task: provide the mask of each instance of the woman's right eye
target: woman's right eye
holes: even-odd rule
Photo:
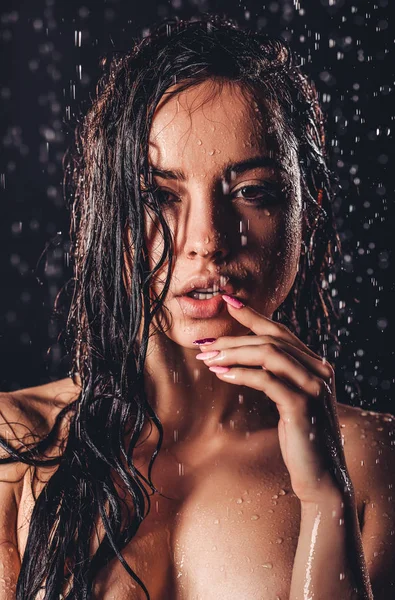
[[[169,204],[172,202],[179,202],[180,198],[175,194],[174,193],[164,189],[157,189],[155,192],[156,196],[157,194],[158,199],[161,204]]]
[[[169,204],[173,202],[179,202],[180,198],[174,193],[162,188],[156,188],[149,191],[157,198],[157,199],[160,204]],[[147,192],[145,194],[147,197]]]

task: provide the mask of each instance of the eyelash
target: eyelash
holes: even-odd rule
[[[248,201],[247,198],[243,198],[246,202],[252,206],[256,206],[257,208],[262,207],[269,203],[274,201],[277,197],[277,193],[274,185],[270,183],[263,183],[259,185],[245,185],[239,188],[234,192],[229,195],[234,197],[234,195],[244,190],[261,191],[261,194],[255,199]],[[170,194],[178,198],[175,193],[159,188],[152,190],[153,193],[159,193],[158,195],[163,197],[164,194]],[[162,200],[161,203],[164,204],[169,204],[172,202],[167,200]]]

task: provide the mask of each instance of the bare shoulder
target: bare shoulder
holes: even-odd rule
[[[394,597],[395,579],[395,504],[394,500],[395,478],[395,417],[390,413],[380,413],[348,407],[341,407],[338,415],[345,441],[344,446],[347,464],[357,497],[363,500],[363,514],[361,526],[362,540],[366,564],[369,572],[374,598],[378,600],[385,600]]]
[[[364,502],[368,502],[372,494],[376,494],[381,487],[388,484],[387,479],[393,475],[389,471],[395,468],[395,417],[389,413],[381,413],[349,406],[338,403],[337,408],[338,415],[347,465],[357,493]]]
[[[79,391],[71,379],[63,379],[49,384],[23,389],[13,392],[0,392],[0,433],[1,439],[14,449],[19,450],[28,444],[36,441],[50,432],[60,411],[74,399],[78,398]],[[18,576],[21,564],[20,546],[21,525],[18,529],[19,509],[25,486],[26,475],[30,468],[27,464],[17,460],[10,462],[3,462],[10,459],[10,453],[1,444],[0,449],[0,504],[0,562],[5,578],[6,583],[3,587],[0,596],[2,600],[13,600],[15,596]]]
[[[7,441],[13,449],[19,449],[25,444],[30,444],[36,442],[51,431],[61,410],[78,398],[80,387],[74,383],[70,377],[57,381],[42,385],[10,392],[0,392],[0,435],[2,439]],[[0,448],[0,459],[9,456],[5,449]]]

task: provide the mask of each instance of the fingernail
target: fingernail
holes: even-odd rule
[[[200,345],[204,345],[214,343],[216,340],[216,338],[202,338],[204,339],[199,339],[192,342],[193,344]]]
[[[212,358],[213,358],[219,354],[219,351],[213,351],[211,352],[206,352],[200,353],[197,355],[196,356],[197,359],[206,360]]]
[[[231,369],[227,367],[217,366],[211,366],[213,367],[209,367],[209,370],[214,372],[217,373],[225,373],[229,371]]]
[[[222,297],[225,301],[226,302],[235,308],[241,308],[245,306],[241,301],[237,299],[227,295],[222,295]]]

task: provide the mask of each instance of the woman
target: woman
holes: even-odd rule
[[[302,75],[289,48],[282,40],[243,30],[215,16],[195,21],[163,24],[125,55],[118,55],[108,65],[91,108],[77,132],[75,147],[64,164],[72,206],[71,238],[75,270],[75,288],[69,317],[73,378],[3,396],[1,562],[7,579],[1,598],[40,598],[263,599],[391,598],[394,581],[394,540],[392,417],[336,404],[335,371],[326,359],[329,341],[336,344],[336,314],[330,299],[330,271],[340,248],[333,223],[331,177],[326,163],[323,119],[314,87]]]

